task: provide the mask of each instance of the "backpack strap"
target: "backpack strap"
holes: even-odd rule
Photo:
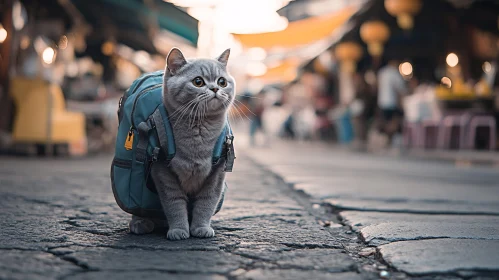
[[[159,108],[157,109],[156,109],[152,115],[152,119],[154,123],[159,142],[161,150],[162,150],[164,155],[168,158],[168,135],[166,131],[164,122]]]
[[[225,139],[226,153],[226,160],[225,169],[224,171],[228,172],[232,172],[234,164],[235,159],[236,159],[234,146],[233,143],[234,137],[229,122],[227,121],[226,127],[227,126]]]
[[[142,122],[137,126],[138,132],[138,136],[139,140],[136,148],[136,152],[135,157],[137,162],[144,163],[147,159],[147,148],[149,140],[149,132],[152,128],[152,126],[149,121],[149,119],[147,120]]]

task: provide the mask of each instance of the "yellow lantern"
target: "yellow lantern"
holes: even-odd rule
[[[356,71],[356,64],[361,58],[363,54],[363,50],[361,46],[357,43],[353,42],[342,42],[337,45],[334,50],[335,57],[341,62],[341,70],[347,72],[352,73]]]
[[[383,52],[383,44],[387,41],[390,36],[390,31],[388,27],[384,22],[380,21],[370,21],[363,24],[360,28],[360,35],[362,39],[368,46],[368,51],[372,56],[377,57],[381,56]]]
[[[385,7],[388,13],[393,16],[397,17],[397,22],[400,28],[407,30],[412,29],[414,24],[413,17],[415,15],[421,10],[422,4],[421,0],[385,0]]]

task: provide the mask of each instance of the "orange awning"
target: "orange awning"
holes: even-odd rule
[[[267,84],[274,83],[278,83],[282,82],[283,83],[290,82],[296,78],[299,65],[300,65],[300,61],[296,59],[287,59],[278,65],[267,69],[267,72],[263,75],[254,77],[259,79],[263,82]]]
[[[305,19],[289,23],[288,27],[284,30],[276,32],[272,32],[255,34],[233,34],[236,39],[240,41],[243,46],[248,48],[255,47],[267,48],[268,49],[274,47],[293,47],[311,43],[319,40],[331,35],[333,31],[342,25],[356,12],[357,8],[352,6],[330,14]]]

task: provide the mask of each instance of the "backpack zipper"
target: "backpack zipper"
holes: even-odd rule
[[[143,82],[145,82],[148,78],[153,77],[160,76],[164,73],[155,73],[157,74],[150,73],[152,74],[145,75],[142,79],[133,89],[133,91],[141,86]],[[129,89],[126,91],[130,91],[130,87]]]
[[[132,137],[133,135],[133,131],[135,128],[135,123],[133,119],[133,114],[135,111],[135,107],[137,104],[137,102],[142,95],[152,90],[164,86],[161,84],[156,84],[158,85],[151,86],[142,90],[141,92],[137,93],[137,96],[133,102],[132,111],[130,114],[130,120],[131,124],[130,129],[128,132],[128,138]]]
[[[157,84],[159,85],[152,86],[145,89],[138,93],[137,96],[134,101],[131,114],[131,126],[128,133],[127,137],[125,141],[125,147],[127,150],[131,150],[133,146],[133,142],[135,125],[133,118],[134,113],[136,105],[138,98],[147,91],[158,87],[162,85],[161,84]],[[163,73],[158,73],[154,74],[151,74],[144,76],[142,80],[133,88],[133,91],[141,86],[144,81],[151,77],[155,77],[163,75]],[[127,91],[127,92],[130,91],[130,87]],[[122,102],[121,98],[119,102]]]

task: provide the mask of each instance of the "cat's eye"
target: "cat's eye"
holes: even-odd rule
[[[201,87],[205,85],[205,84],[204,80],[200,77],[197,77],[192,80],[193,85],[195,85],[197,87]]]
[[[226,87],[227,85],[227,80],[225,78],[221,77],[220,79],[219,77],[217,84],[218,82],[218,85],[222,87]]]

